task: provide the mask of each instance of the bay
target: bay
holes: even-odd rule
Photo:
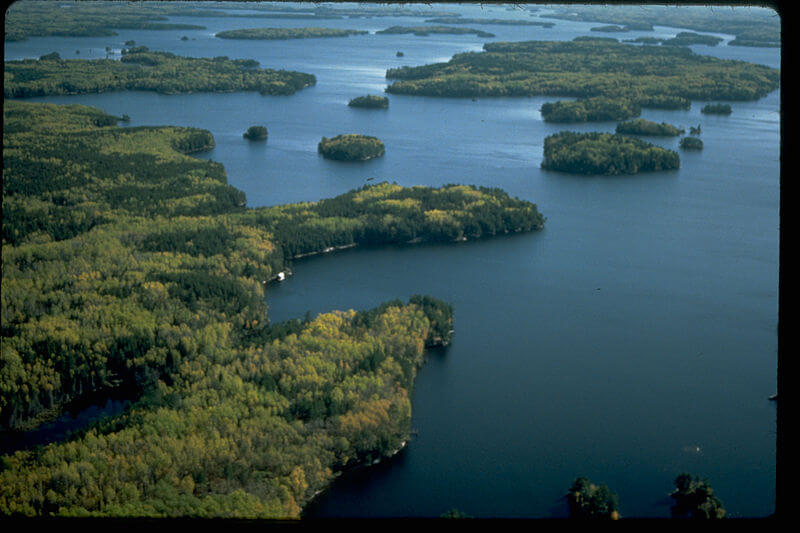
[[[113,114],[129,114],[131,126],[172,124],[205,128],[214,133],[216,148],[200,156],[224,163],[230,183],[246,192],[251,207],[328,198],[373,181],[394,181],[405,186],[462,183],[496,187],[537,204],[548,220],[542,232],[449,245],[426,245],[349,250],[296,261],[292,278],[269,289],[267,300],[273,322],[336,309],[365,309],[391,299],[426,293],[454,304],[456,333],[451,347],[431,354],[416,381],[413,402],[414,438],[402,453],[381,465],[343,476],[308,508],[307,516],[438,516],[452,507],[477,517],[545,517],[565,515],[563,495],[576,476],[585,476],[618,492],[622,516],[669,516],[668,496],[674,478],[684,470],[708,478],[731,516],[760,517],[774,512],[776,416],[774,404],[766,400],[776,388],[780,169],[780,95],[777,91],[756,102],[734,102],[731,116],[703,116],[699,100],[689,111],[644,111],[643,118],[682,126],[702,125],[703,152],[682,152],[679,170],[627,177],[582,177],[540,170],[543,139],[558,130],[613,131],[615,122],[562,126],[543,123],[538,110],[549,98],[433,98],[390,95],[389,110],[356,110],[345,105],[356,96],[384,91],[386,68],[448,60],[455,53],[480,50],[484,41],[474,36],[371,35],[289,41],[228,41],[212,37],[219,30],[261,26],[296,27],[311,25],[308,21],[171,17],[170,22],[205,24],[206,31],[120,31],[118,36],[98,38],[35,38],[5,45],[6,60],[58,52],[64,57],[100,57],[132,38],[140,45],[185,55],[258,59],[262,66],[311,72],[318,84],[286,98],[247,93],[170,95],[134,92],[28,99],[34,101],[93,105]],[[358,165],[325,160],[315,152],[318,140],[343,132],[379,136],[387,146],[385,157]],[[555,21],[554,28],[482,26],[499,40],[571,39],[598,24]],[[694,52],[780,66],[780,49],[698,46]],[[313,25],[374,31],[394,25],[420,25],[420,17],[317,20]],[[500,6],[433,6],[434,10],[450,9],[471,17],[504,18],[514,15]],[[267,143],[247,143],[241,134],[254,123],[268,126]],[[646,138],[660,146],[677,150],[678,139]],[[658,36],[670,36],[682,30],[658,26]]]

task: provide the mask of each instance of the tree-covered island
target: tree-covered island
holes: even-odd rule
[[[706,114],[711,114],[730,115],[732,112],[732,108],[729,104],[719,103],[709,104],[704,105],[701,109],[701,113]]]
[[[431,34],[450,34],[455,35],[474,34],[479,37],[488,38],[496,37],[494,34],[480,30],[468,28],[441,26],[417,26],[413,27],[401,26],[393,26],[382,30],[376,31],[375,34],[412,34],[416,36],[427,36]]]
[[[389,102],[388,98],[378,95],[367,95],[353,98],[347,105],[352,107],[376,109],[385,109],[389,107]]]
[[[94,93],[129,90],[155,91],[168,94],[198,92],[258,91],[263,94],[278,95],[288,95],[315,84],[317,80],[313,75],[299,72],[258,68],[258,62],[250,59],[230,59],[224,56],[209,58],[182,57],[171,53],[151,51],[143,46],[124,50],[121,60],[101,59],[86,60],[80,59],[37,60],[5,61],[4,66],[4,96],[18,98],[36,96]]]
[[[243,135],[243,137],[249,140],[255,141],[266,140],[268,137],[268,131],[266,127],[262,126],[255,125],[249,127]]]
[[[385,147],[382,141],[375,137],[356,134],[342,134],[331,138],[322,137],[322,140],[318,144],[318,152],[326,158],[344,161],[364,161],[385,155]]]
[[[588,133],[562,132],[544,138],[544,158],[541,165],[544,169],[577,174],[594,175],[616,175],[677,169],[681,164],[677,153],[626,135],[593,132]]]
[[[552,12],[541,15],[545,18],[624,25],[631,29],[653,30],[652,24],[689,29],[703,32],[732,34],[736,36],[728,45],[768,47],[779,47],[781,43],[781,17],[772,10],[765,9],[758,12],[747,8],[741,9],[710,10],[697,6],[676,6],[641,5],[631,10],[629,6],[601,5],[572,5],[568,7],[556,7]]]
[[[679,147],[686,150],[702,150],[704,146],[703,141],[696,137],[685,137],[680,140]]]
[[[679,32],[674,38],[664,39],[661,41],[663,45],[682,46],[694,45],[698,44],[711,46],[715,46],[724,40],[720,37],[709,35],[704,35],[692,32]]]
[[[687,109],[691,100],[723,99],[728,100],[757,100],[779,87],[780,71],[769,67],[740,61],[724,60],[696,54],[686,47],[657,47],[608,42],[553,42],[529,41],[506,43],[484,43],[484,51],[457,54],[448,62],[412,67],[406,66],[387,70],[386,77],[394,81],[386,89],[388,93],[433,96],[464,97],[497,96],[561,96],[578,97],[585,110],[564,112],[556,108],[547,108],[561,116],[553,121],[563,121],[571,115],[579,120],[625,120],[638,116],[640,107]],[[594,108],[609,108],[595,114]],[[591,98],[603,99],[592,103]]]
[[[351,35],[364,35],[370,33],[363,30],[357,30],[309,27],[307,28],[265,28],[239,29],[223,31],[215,34],[216,37],[224,39],[259,40],[278,40],[293,39],[347,37]]]
[[[642,107],[638,102],[628,99],[621,99],[606,97],[596,97],[570,101],[549,102],[542,105],[540,111],[544,122],[565,123],[596,121],[621,121],[640,114]]]
[[[479,18],[457,17],[439,17],[424,20],[428,23],[449,25],[456,24],[476,24],[514,26],[537,26],[545,28],[552,28],[555,24],[551,22],[534,21],[519,19],[497,19]]]
[[[606,520],[619,520],[619,499],[617,494],[612,492],[606,484],[597,485],[590,482],[587,478],[581,477],[575,479],[566,495],[570,518],[579,519]]]
[[[684,133],[685,130],[664,122],[658,123],[642,119],[636,119],[631,121],[623,122],[617,125],[616,129],[616,133],[621,134],[628,134],[654,136],[678,136]]]
[[[591,27],[590,31],[598,32],[615,33],[619,33],[631,31],[627,27],[615,25],[603,25],[605,26]]]
[[[176,127],[116,128],[116,118],[94,108],[6,101],[3,110],[2,331],[0,357],[0,427],[4,431],[29,429],[58,416],[75,400],[125,389],[133,403],[123,413],[97,422],[67,440],[1,455],[0,514],[7,516],[58,516],[298,518],[303,506],[344,468],[392,455],[408,441],[411,415],[410,391],[426,345],[446,344],[452,335],[454,310],[447,303],[424,296],[390,302],[368,311],[333,312],[279,324],[269,322],[265,300],[265,283],[287,268],[291,258],[340,246],[456,240],[540,229],[545,221],[534,204],[510,197],[501,190],[454,185],[437,188],[375,184],[325,201],[249,209],[243,193],[228,184],[221,164],[184,155],[214,143],[209,131]]]

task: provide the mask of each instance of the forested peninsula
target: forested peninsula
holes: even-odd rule
[[[544,169],[587,175],[614,175],[677,169],[681,164],[677,153],[625,135],[593,132],[589,133],[562,132],[544,138],[544,158],[541,165]]]
[[[336,29],[330,28],[305,27],[307,28],[261,28],[228,30],[217,33],[215,37],[226,39],[257,40],[280,40],[291,39],[316,38],[347,37],[351,35],[362,35],[370,33],[363,30]]]
[[[426,345],[447,344],[451,334],[453,309],[447,304],[422,295],[364,312],[336,312],[280,324],[269,323],[264,295],[266,283],[288,267],[289,258],[335,246],[465,238],[542,228],[544,219],[533,204],[512,198],[498,190],[459,186],[406,188],[384,183],[365,187],[326,201],[253,209],[246,208],[244,194],[229,185],[221,164],[184,155],[214,144],[208,131],[176,127],[116,128],[117,117],[87,107],[5,101],[3,113],[4,174],[3,189],[2,343],[0,373],[0,420],[3,430],[28,429],[57,415],[71,400],[125,388],[135,402],[121,415],[100,421],[68,441],[3,455],[0,473],[0,515],[296,517],[304,504],[343,468],[393,454],[408,439],[412,383]]]
[[[166,93],[257,91],[263,94],[278,95],[288,95],[316,83],[316,76],[299,72],[258,68],[258,62],[250,59],[240,59],[232,60],[224,56],[209,58],[182,57],[171,53],[151,51],[144,46],[124,50],[120,61],[108,59],[49,59],[9,61],[4,62],[4,94],[5,98],[92,93],[128,90],[142,90]]]
[[[456,54],[450,61],[415,67],[406,66],[387,70],[386,77],[395,81],[385,89],[388,93],[433,96],[464,97],[495,96],[567,96],[580,98],[583,106],[591,98],[601,98],[626,112],[615,115],[612,120],[624,120],[638,115],[640,107],[688,108],[690,100],[756,100],[779,87],[780,71],[766,66],[699,55],[684,47],[640,46],[613,42],[585,41],[560,42],[528,41],[505,43],[484,43],[484,51]],[[590,113],[576,113],[576,119],[569,121],[592,120]]]

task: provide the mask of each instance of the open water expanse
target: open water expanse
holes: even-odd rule
[[[391,95],[388,110],[357,110],[346,105],[353,96],[383,93],[386,68],[443,61],[462,51],[479,51],[486,40],[570,40],[599,24],[550,20],[556,27],[469,25],[497,34],[495,39],[461,36],[374,35],[282,41],[237,41],[214,38],[213,33],[232,28],[313,26],[376,30],[396,25],[421,25],[424,19],[407,17],[328,20],[209,19],[172,17],[169,21],[206,25],[206,30],[147,31],[119,30],[119,36],[90,38],[47,37],[5,43],[5,60],[37,57],[56,50],[65,58],[105,57],[107,45],[117,52],[126,41],[182,55],[257,59],[262,66],[314,73],[318,83],[291,96],[264,96],[254,93],[170,95],[136,92],[29,99],[33,101],[93,105],[115,115],[128,114],[132,125],[184,125],[211,130],[217,147],[200,156],[224,163],[230,183],[246,192],[251,207],[322,199],[383,179],[407,186],[459,183],[496,187],[536,204],[547,219],[544,231],[450,245],[416,245],[349,250],[297,261],[292,278],[268,290],[271,321],[340,309],[367,309],[387,300],[426,293],[454,304],[456,334],[450,347],[431,353],[415,384],[411,443],[390,461],[342,477],[310,506],[307,515],[363,517],[438,516],[452,507],[475,517],[549,517],[566,515],[563,496],[575,477],[584,476],[619,493],[621,516],[668,517],[673,478],[685,471],[708,479],[731,517],[762,517],[774,512],[776,472],[776,408],[767,398],[776,392],[777,370],[780,156],[780,91],[755,102],[732,102],[731,116],[703,116],[699,100],[687,111],[644,110],[642,118],[688,128],[701,123],[704,151],[680,153],[680,170],[623,177],[585,177],[540,170],[544,137],[563,130],[613,132],[616,123],[544,124],[538,108],[554,97],[454,99]],[[316,153],[320,137],[356,132],[379,137],[386,145],[385,157],[356,164],[325,160]],[[733,47],[692,46],[695,52],[780,67],[780,49]],[[472,18],[538,17],[496,6],[417,5],[421,9],[458,11]],[[241,133],[256,123],[269,127],[267,143],[247,143]],[[625,40],[641,35],[670,36],[682,30],[657,26],[655,32],[628,32]],[[677,151],[679,138],[644,138]]]

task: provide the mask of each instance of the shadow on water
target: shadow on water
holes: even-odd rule
[[[73,436],[88,428],[93,424],[105,418],[120,415],[131,403],[131,391],[121,388],[110,392],[98,393],[72,402],[57,419],[43,423],[30,431],[16,431],[12,430],[0,431],[0,453],[8,454],[42,445],[69,440]]]
[[[326,518],[330,517],[330,511],[327,507],[327,500],[330,495],[346,488],[348,493],[353,499],[353,504],[357,505],[360,491],[369,492],[368,488],[374,483],[384,478],[390,477],[392,473],[402,468],[406,458],[408,445],[389,458],[385,458],[374,464],[362,464],[345,469],[339,475],[328,487],[318,494],[306,505],[302,514],[302,519]]]

